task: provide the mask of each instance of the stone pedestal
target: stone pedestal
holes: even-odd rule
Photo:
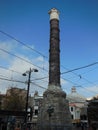
[[[43,96],[43,100],[42,105],[39,112],[38,121],[38,130],[70,130],[72,129],[71,118],[71,114],[70,116],[68,101],[66,99],[66,93],[61,90],[51,90],[47,89],[44,93]]]
[[[40,109],[38,117],[38,130],[71,130],[72,126],[71,121],[71,114],[70,116],[68,101],[66,99],[66,93],[62,91],[60,83],[60,39],[59,32],[60,34],[59,23],[59,11],[56,9],[54,8],[49,11],[50,19],[50,41],[49,58],[49,84],[48,89],[44,92],[43,97],[43,101],[41,106]]]

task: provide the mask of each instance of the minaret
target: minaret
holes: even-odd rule
[[[57,89],[61,87],[60,84],[60,40],[59,31],[60,33],[59,26],[59,14],[58,10],[57,10],[54,8],[49,11],[50,17],[50,46],[49,55],[50,53],[49,58],[49,88],[52,89]]]
[[[71,120],[71,116],[69,111],[69,107],[68,100],[66,100],[66,93],[61,89],[60,78],[60,41],[59,18],[59,11],[56,9],[54,8],[49,11],[50,19],[50,41],[49,58],[49,82],[47,90],[43,93],[43,99],[42,104],[39,110],[38,121],[38,130],[71,130],[72,126]]]

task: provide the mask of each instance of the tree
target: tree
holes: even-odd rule
[[[98,100],[95,96],[90,102],[89,100],[88,109],[88,118],[91,120],[97,120],[98,122]]]
[[[87,113],[88,113],[88,117],[89,125],[94,129],[98,128],[98,97],[94,97],[93,99],[89,101]]]
[[[26,89],[24,94],[22,90],[24,89],[12,88],[8,91],[8,92],[5,97],[4,105],[4,109],[7,110],[19,111],[17,110],[21,111],[25,109],[26,99]]]

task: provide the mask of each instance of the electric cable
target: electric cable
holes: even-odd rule
[[[32,48],[23,42],[17,39],[11,35],[1,30],[0,31],[1,33],[16,41],[24,46],[29,49],[36,52],[37,53],[46,58],[48,58],[40,52]]]
[[[20,74],[23,74],[19,72],[12,69],[9,69],[5,67],[1,66],[0,67],[0,68],[13,72]]]
[[[37,65],[36,65],[29,61],[25,59],[14,54],[9,52],[10,51],[5,50],[1,48],[0,49],[0,50],[4,52],[17,58],[23,61],[25,61],[25,62],[37,67],[43,70],[43,69],[43,68]],[[44,70],[47,71],[45,68]]]
[[[0,76],[0,80],[4,80],[13,82],[24,83],[25,84],[27,82],[16,80],[5,78],[1,78]],[[43,89],[47,89],[43,87],[42,86],[37,84],[33,82],[29,82],[32,83],[33,83],[33,84],[38,86],[39,87]]]
[[[0,77],[1,80],[4,80],[14,82],[25,83],[25,82],[17,80],[10,79],[6,78],[2,78]]]
[[[22,42],[9,34],[1,30],[0,31],[1,33],[16,41],[22,45],[33,51],[34,51],[39,54],[45,58],[47,58],[47,57],[38,51],[25,44],[26,43]],[[71,70],[69,70],[65,72],[61,73],[61,75],[64,74],[75,71],[77,70],[86,68],[92,66],[96,64],[98,64],[98,62],[96,62],[85,66],[76,68]],[[28,61],[20,57],[5,50],[1,50],[3,51],[18,58],[25,61],[26,62],[27,62],[35,66],[37,66]],[[74,72],[75,75],[80,77],[81,80],[81,78],[90,83],[92,83],[92,82],[84,78],[82,77],[84,76],[78,75],[75,73]],[[68,81],[72,83],[77,84],[71,81],[66,79]],[[38,66],[37,67],[41,69],[43,69]],[[14,72],[16,71],[12,70],[10,70]],[[62,66],[62,65],[61,64],[61,66]],[[46,69],[46,71],[47,71],[47,70]],[[64,79],[64,78],[63,77],[63,79]],[[94,83],[93,82],[93,84],[94,84]]]
[[[71,70],[65,71],[67,72],[63,72],[60,74],[65,74],[71,72],[82,69],[92,66],[98,64],[98,62],[94,62],[94,63],[89,64],[85,66],[79,67]]]

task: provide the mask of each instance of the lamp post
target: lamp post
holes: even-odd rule
[[[28,83],[27,88],[27,92],[26,101],[26,105],[25,110],[26,114],[24,122],[27,127],[27,118],[28,108],[28,104],[29,94],[30,84],[31,80],[30,82],[31,77],[31,73],[34,72],[38,72],[38,70],[36,69],[31,69],[30,67],[30,70],[25,72],[24,74],[23,72],[23,76],[27,76],[27,72],[28,74],[28,80],[27,85]]]

